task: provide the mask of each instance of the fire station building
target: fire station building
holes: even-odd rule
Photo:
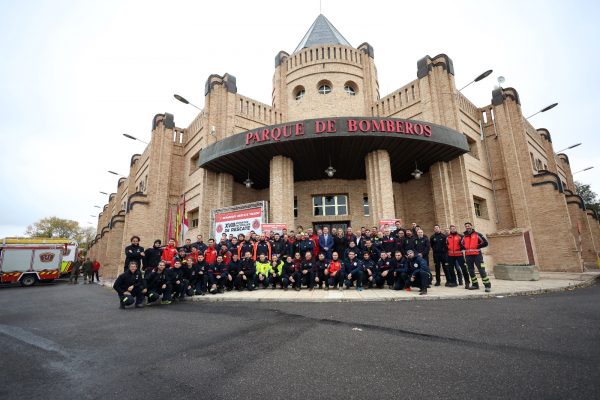
[[[97,235],[89,252],[105,266],[105,274],[114,275],[121,271],[124,259],[123,250],[132,235],[140,235],[142,247],[151,246],[155,238],[165,242],[170,212],[185,194],[189,230],[185,236],[195,240],[197,233],[209,238],[212,209],[260,201],[268,202],[268,222],[285,223],[291,230],[297,226],[318,227],[374,226],[382,219],[401,218],[405,226],[413,221],[421,225],[428,236],[436,223],[443,228],[455,223],[460,229],[467,220],[488,237],[490,245],[483,253],[488,267],[497,264],[536,264],[544,271],[580,271],[585,264],[595,264],[600,246],[600,227],[597,215],[576,195],[568,156],[554,153],[551,131],[533,126],[522,116],[520,95],[514,88],[498,88],[491,93],[490,105],[476,106],[456,89],[453,63],[449,55],[426,56],[416,62],[416,78],[389,94],[380,94],[373,46],[366,42],[354,48],[323,15],[319,15],[293,52],[280,51],[275,56],[271,105],[264,104],[237,92],[236,78],[232,74],[212,75],[206,80],[204,109],[184,127],[177,127],[172,114],[157,114],[152,120],[152,139],[143,153],[132,155],[128,177],[120,179],[98,219]]]

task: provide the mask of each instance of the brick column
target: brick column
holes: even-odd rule
[[[373,224],[377,224],[380,219],[390,219],[395,218],[395,212],[393,191],[390,158],[387,150],[376,150],[366,155],[365,159],[366,171],[366,178],[369,202],[370,212]]]
[[[270,162],[270,177],[269,194],[270,198],[269,209],[269,213],[270,217],[269,222],[278,223],[283,223],[287,224],[288,229],[293,229],[294,225],[294,214],[293,210],[294,192],[294,187],[293,160],[287,157],[281,156],[274,156]]]

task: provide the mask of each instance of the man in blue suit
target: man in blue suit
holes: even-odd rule
[[[332,253],[334,244],[333,236],[329,232],[328,227],[323,227],[323,233],[318,239],[319,248],[321,253],[325,254],[325,259],[329,261],[332,257]]]

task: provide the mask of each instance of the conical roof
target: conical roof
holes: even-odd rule
[[[350,44],[339,32],[323,14],[319,14],[319,15],[309,29],[293,53],[300,51],[301,49],[317,45],[329,44],[351,46]]]

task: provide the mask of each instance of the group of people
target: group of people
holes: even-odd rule
[[[84,280],[84,284],[90,284],[94,282],[94,278],[99,283],[99,272],[101,265],[97,260],[93,260],[93,262],[90,258],[79,257],[78,256],[74,262],[73,260],[71,272],[69,279],[69,284],[78,284],[79,275],[83,274]]]
[[[403,228],[399,220],[393,228],[363,228],[355,234],[350,226],[345,230],[325,227],[314,232],[299,226],[296,231],[268,234],[257,234],[223,235],[218,243],[211,237],[206,245],[201,234],[193,244],[189,238],[178,248],[172,238],[164,248],[160,239],[155,241],[152,247],[145,249],[139,244],[140,238],[133,235],[130,245],[126,247],[124,272],[118,277],[113,286],[119,296],[121,309],[131,305],[142,307],[147,299],[148,304],[161,300],[162,304],[185,300],[186,296],[214,294],[235,290],[278,289],[299,291],[305,287],[309,290],[337,288],[341,290],[355,288],[359,291],[369,288],[385,288],[410,291],[412,287],[419,287],[419,295],[425,295],[432,284],[440,287],[442,270],[445,277],[445,287],[456,287],[464,285],[465,289],[478,290],[480,285],[474,268],[477,268],[486,292],[492,290],[480,250],[489,244],[483,234],[475,231],[471,223],[465,223],[465,231],[461,234],[453,224],[443,233],[439,225],[433,226],[433,233],[428,237],[416,222],[409,228]],[[435,268],[435,284],[430,269],[430,254]]]

